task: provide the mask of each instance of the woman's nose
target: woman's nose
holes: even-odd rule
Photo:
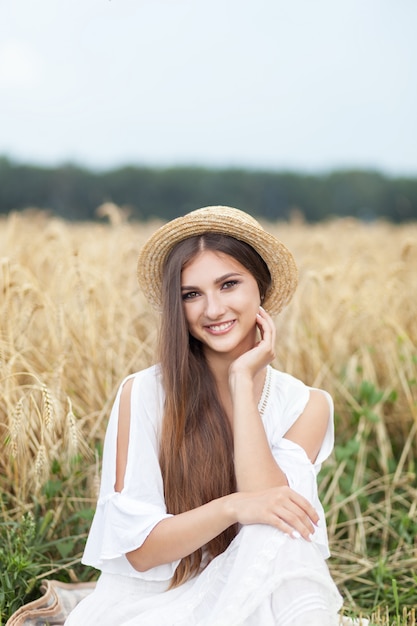
[[[210,319],[217,319],[222,316],[225,310],[225,307],[220,294],[206,294],[206,308],[205,312],[206,316]]]

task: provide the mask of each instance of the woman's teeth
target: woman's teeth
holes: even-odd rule
[[[211,325],[209,326],[210,330],[218,331],[222,331],[225,330],[231,326],[232,326],[233,322],[234,321],[230,321],[217,325]]]

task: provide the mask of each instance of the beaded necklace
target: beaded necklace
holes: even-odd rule
[[[270,394],[271,380],[271,367],[267,365],[266,371],[266,375],[264,384],[260,400],[258,404],[258,409],[261,417],[263,417],[269,398]]]

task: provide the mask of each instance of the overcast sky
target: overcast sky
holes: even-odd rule
[[[0,155],[47,165],[71,161],[100,169],[126,164],[236,166],[316,172],[345,167],[374,168],[390,174],[417,174],[417,0],[0,0]]]

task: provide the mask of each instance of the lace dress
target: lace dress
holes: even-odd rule
[[[286,475],[290,486],[309,500],[320,514],[320,522],[312,542],[293,538],[267,525],[244,525],[226,551],[214,559],[196,576],[177,588],[166,590],[178,561],[158,566],[145,572],[137,572],[123,555],[141,545],[158,522],[170,516],[165,507],[162,479],[158,461],[158,443],[164,397],[158,365],[129,376],[133,379],[128,457],[124,486],[121,493],[114,492],[119,407],[122,383],[113,406],[105,439],[101,488],[97,508],[84,552],[83,563],[96,567],[101,573],[95,590],[76,607],[66,622],[68,626],[337,626],[342,599],[329,573],[325,559],[329,556],[328,542],[323,509],[318,498],[316,476],[322,464],[333,448],[333,418],[329,423],[321,449],[313,466],[303,448],[282,437],[303,411],[309,397],[310,389],[294,377],[269,367],[259,408],[274,457]],[[331,407],[331,398],[326,394]]]

